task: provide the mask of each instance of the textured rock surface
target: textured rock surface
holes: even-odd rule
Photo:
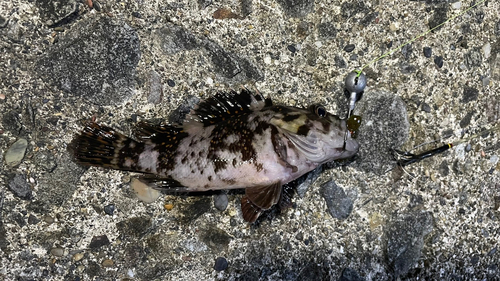
[[[321,102],[332,113],[345,115],[347,105],[343,90],[344,77],[350,72],[471,6],[471,2],[452,3],[439,0],[417,1],[310,1],[306,0],[222,1],[131,1],[15,0],[0,2],[0,182],[0,280],[396,280],[496,280],[500,274],[499,227],[500,193],[499,132],[479,133],[500,119],[500,28],[498,0],[485,3],[364,69],[368,79],[368,86],[354,113],[364,117],[359,136],[361,149],[356,158],[343,163],[329,164],[297,181],[298,194],[288,210],[270,209],[252,226],[242,221],[240,206],[241,191],[231,191],[214,201],[214,194],[163,196],[149,204],[137,200],[130,185],[135,174],[94,168],[86,169],[74,163],[66,146],[82,127],[82,120],[93,118],[130,135],[136,123],[143,120],[180,122],[197,102],[218,91],[245,87],[273,97],[275,103],[303,106]],[[447,152],[401,169],[395,169],[391,148],[407,149],[451,135],[445,141],[465,140],[474,133],[480,135]],[[6,151],[19,139],[26,139],[27,147],[18,165],[6,165]],[[340,218],[333,218],[329,212],[336,206],[349,206]],[[328,182],[336,184],[325,202],[322,185]],[[417,152],[438,146],[434,143],[412,150]]]

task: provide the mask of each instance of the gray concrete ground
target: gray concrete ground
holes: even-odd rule
[[[498,1],[487,1],[391,55],[364,68],[369,84],[356,112],[364,117],[359,138],[361,149],[357,158],[348,163],[327,165],[294,185],[298,190],[291,210],[272,209],[251,226],[243,221],[239,204],[241,193],[233,192],[202,196],[163,196],[149,204],[139,201],[129,185],[135,174],[79,166],[73,162],[66,146],[82,127],[82,121],[94,118],[129,135],[138,120],[180,121],[195,103],[221,90],[248,88],[269,96],[277,103],[300,106],[321,102],[331,112],[344,116],[347,102],[343,93],[343,78],[352,71],[472,5],[472,1],[308,1],[304,0],[234,1],[139,1],[16,0],[0,2],[0,184],[1,188],[0,271],[1,280],[407,280],[499,280],[500,154],[499,132],[481,132],[498,124],[500,109],[500,26]],[[390,148],[408,149],[422,143],[441,140],[422,149],[465,139],[453,150],[401,169],[396,168]]]

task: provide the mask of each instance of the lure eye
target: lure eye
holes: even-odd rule
[[[325,117],[327,115],[327,111],[326,110],[323,106],[319,104],[315,104],[310,107],[311,111],[320,117]]]

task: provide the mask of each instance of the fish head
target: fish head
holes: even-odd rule
[[[302,109],[291,107],[285,107],[279,111],[270,122],[280,128],[284,135],[303,156],[309,161],[320,164],[332,161],[338,159],[342,159],[351,157],[357,153],[359,149],[359,145],[357,141],[352,138],[351,133],[347,128],[346,120],[339,118],[339,116],[328,113],[321,105],[313,105],[306,109]]]

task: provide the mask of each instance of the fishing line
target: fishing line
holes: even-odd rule
[[[354,70],[347,76],[345,81],[346,89],[346,95],[349,99],[349,108],[347,116],[347,127],[344,138],[344,149],[346,143],[347,135],[347,131],[351,131],[351,135],[358,130],[361,117],[352,114],[356,103],[361,97],[366,84],[366,77],[361,72],[367,67],[374,64],[384,58],[391,55],[398,50],[435,30],[468,12],[487,0],[482,0],[463,11],[447,19],[443,22],[414,37],[406,42],[376,58],[363,66],[358,70]],[[430,142],[419,145],[405,152],[393,149],[394,155],[398,166],[402,167],[422,160],[444,152],[453,147],[459,144],[467,142],[481,135],[500,129],[500,124],[498,124],[489,129],[481,131],[481,132],[462,139],[454,143],[448,143],[436,148],[417,154],[410,153],[410,151],[426,144],[433,143]],[[357,122],[351,122],[353,117],[356,118]]]
[[[391,55],[405,46],[412,43],[413,42],[422,37],[435,30],[449,22],[462,15],[468,12],[479,5],[487,1],[485,0],[481,0],[481,1],[475,4],[463,11],[449,18],[445,21],[434,27],[418,35],[406,42],[398,46],[397,48],[390,50],[382,55],[376,58],[363,66],[362,66],[360,70],[354,70],[355,73],[357,73],[357,77],[360,77],[361,74],[364,69],[369,66],[374,64],[380,60],[386,57]]]

